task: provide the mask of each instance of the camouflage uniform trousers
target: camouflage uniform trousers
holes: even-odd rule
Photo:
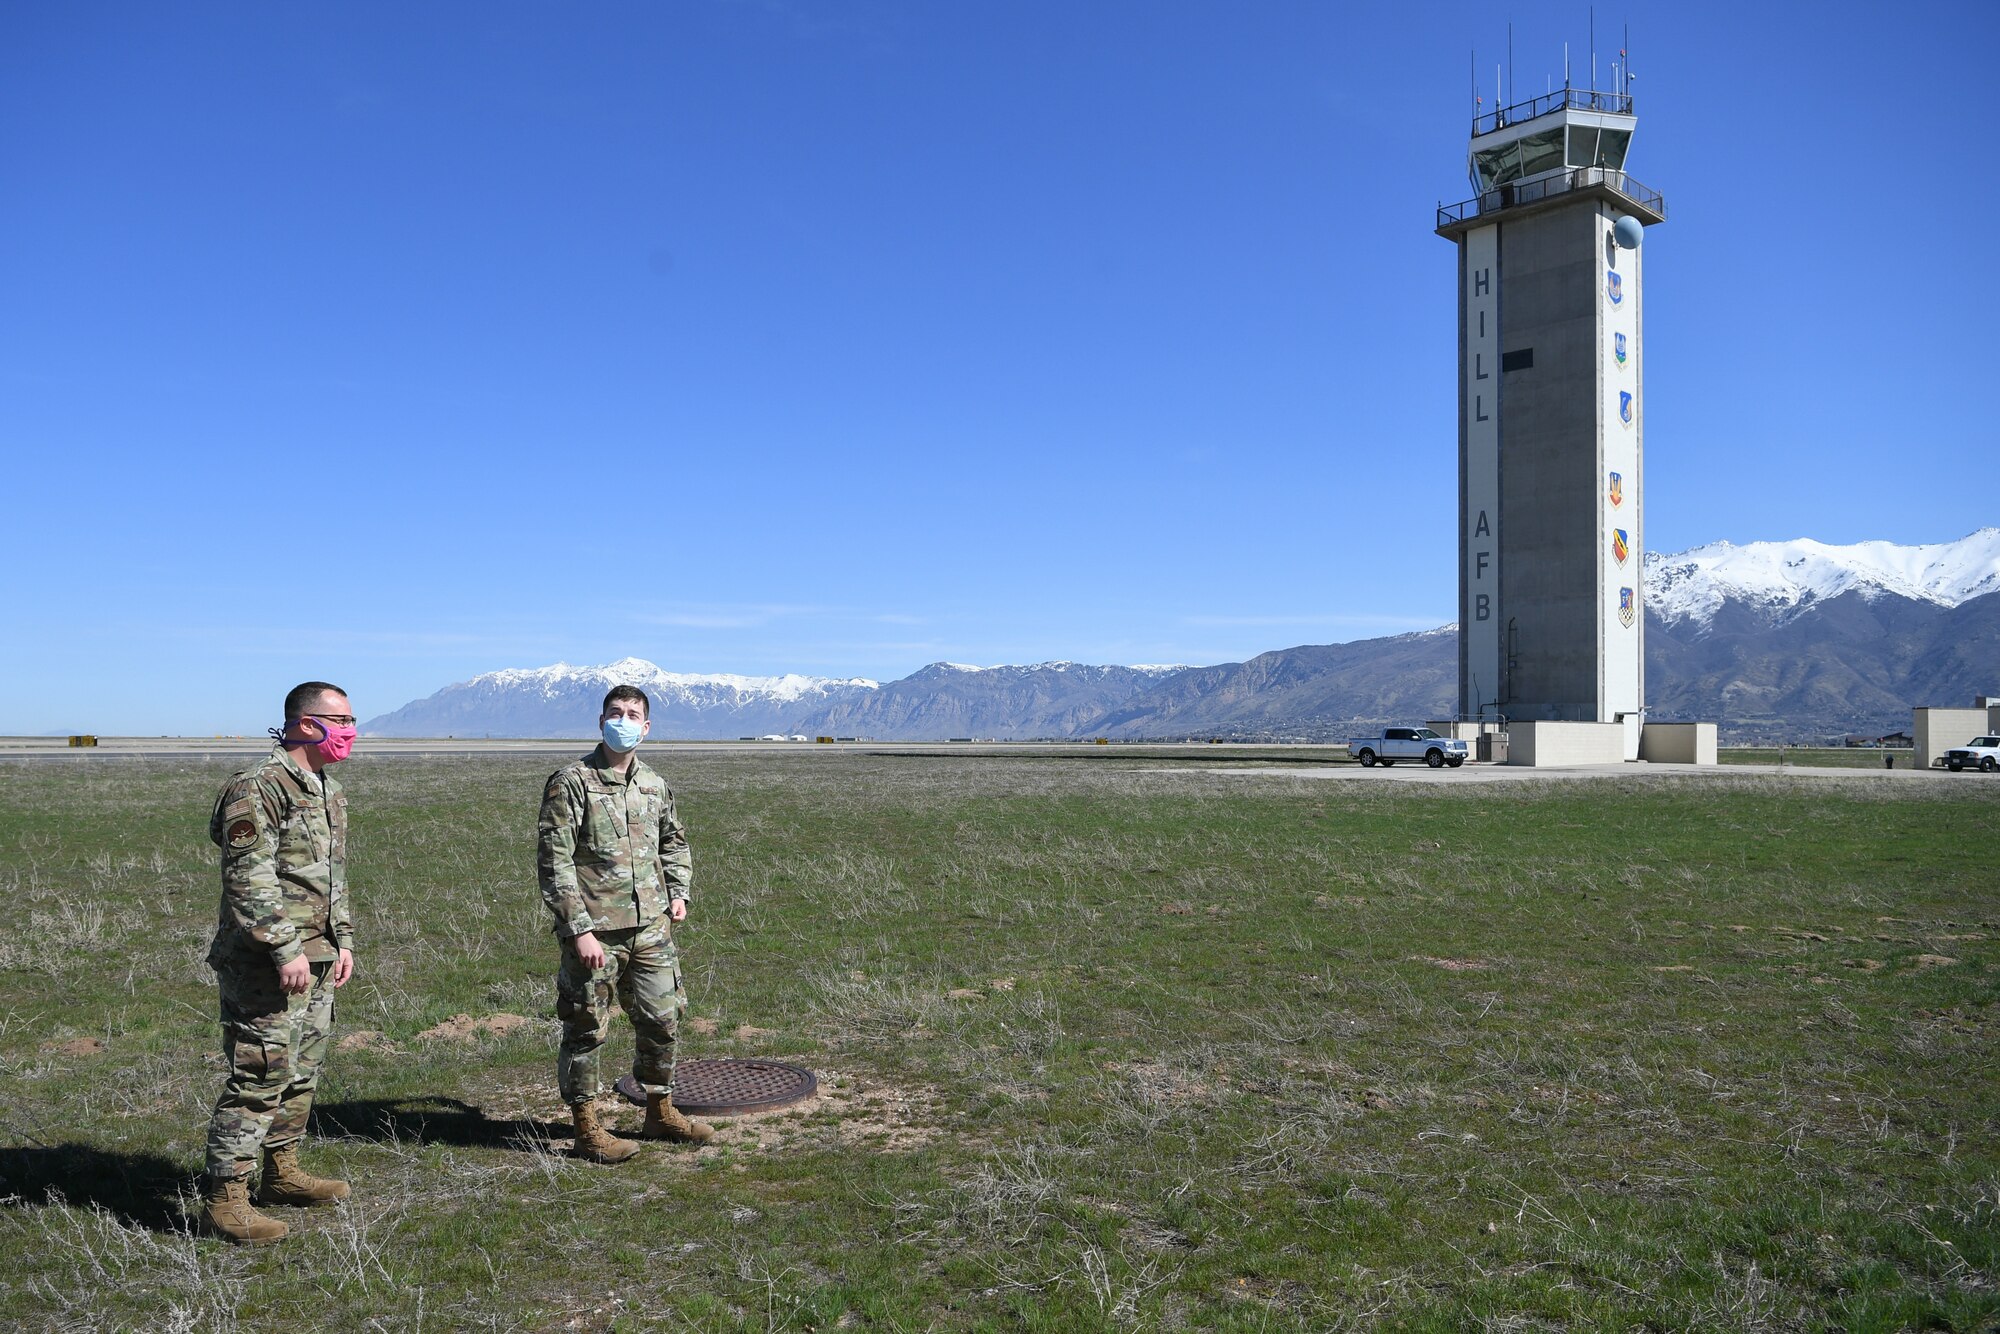
[[[557,1070],[560,1093],[565,1103],[574,1106],[591,1101],[604,1091],[600,1056],[610,1028],[614,995],[635,1029],[636,1049],[633,1070],[637,1082],[647,1093],[672,1093],[678,1020],[688,1003],[668,917],[663,914],[644,927],[601,931],[594,933],[604,950],[604,966],[592,971],[582,964],[570,939],[562,941],[562,963],[557,978],[557,1012],[562,1031]]]
[[[277,967],[267,960],[225,962],[217,967],[227,1078],[209,1126],[205,1167],[211,1180],[246,1178],[254,1174],[263,1150],[283,1147],[303,1138],[333,1024],[334,996],[332,960],[311,963],[312,985],[304,994],[288,995],[280,988]]]

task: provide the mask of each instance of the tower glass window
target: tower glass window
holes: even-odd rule
[[[1564,133],[1560,126],[1525,136],[1495,147],[1474,151],[1473,168],[1481,190],[1534,176],[1563,167]]]
[[[1525,178],[1563,167],[1563,130],[1559,127],[1538,134],[1527,136],[1520,140],[1521,154],[1521,174]]]
[[[1567,163],[1571,168],[1596,166],[1599,132],[1598,127],[1590,125],[1570,125],[1568,129],[1568,148],[1566,158]]]

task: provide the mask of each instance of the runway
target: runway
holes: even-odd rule
[[[678,753],[738,753],[823,761],[850,754],[945,763],[984,759],[1117,763],[1128,772],[1218,775],[1250,779],[1281,777],[1350,782],[1482,785],[1549,779],[1570,780],[1679,777],[1737,781],[1773,776],[1896,782],[1964,778],[1939,769],[1928,771],[1780,764],[1698,766],[1641,762],[1538,768],[1477,763],[1433,770],[1417,761],[1367,768],[1347,760],[1344,746],[1318,744],[1166,742],[1101,745],[1073,742],[805,742],[648,740],[647,751],[667,764]],[[246,761],[270,749],[269,739],[250,737],[100,737],[97,746],[72,748],[60,737],[0,737],[0,761],[99,763],[111,761]],[[582,754],[594,744],[594,738],[385,738],[362,736],[354,753],[357,760],[385,760],[523,756],[560,760]]]

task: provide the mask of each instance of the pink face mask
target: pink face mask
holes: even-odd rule
[[[359,729],[354,726],[335,726],[318,717],[308,715],[299,719],[300,724],[310,724],[321,733],[317,738],[307,737],[295,741],[286,739],[281,728],[268,729],[273,738],[289,744],[318,745],[324,759],[329,762],[343,761],[350,756]]]
[[[324,735],[317,744],[326,760],[330,762],[341,762],[350,756],[359,730],[354,726],[334,726],[319,718],[315,717],[310,720],[321,729]]]

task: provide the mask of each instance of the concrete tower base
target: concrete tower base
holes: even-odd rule
[[[1621,723],[1550,721],[1513,721],[1508,724],[1507,765],[1539,767],[1616,764],[1626,762],[1626,727]]]
[[[1625,723],[1517,721],[1508,724],[1507,764],[1511,766],[1546,767],[1628,763],[1628,729]],[[1640,732],[1638,759],[1644,762],[1714,766],[1717,762],[1716,724],[1710,723],[1656,723],[1644,725]]]

